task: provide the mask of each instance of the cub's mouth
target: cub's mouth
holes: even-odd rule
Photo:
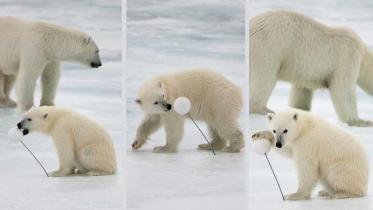
[[[29,133],[29,129],[25,128],[23,128],[22,123],[23,122],[19,122],[18,124],[17,122],[17,128],[22,131],[22,132],[24,136],[28,134]]]

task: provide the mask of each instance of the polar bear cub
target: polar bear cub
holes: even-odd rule
[[[60,75],[60,62],[67,61],[78,62],[93,68],[98,68],[101,64],[98,47],[91,37],[87,34],[78,30],[72,28],[60,26],[51,22],[26,20],[18,17],[0,17],[0,27],[2,30],[0,36],[0,107],[12,107],[17,105],[10,97],[10,94],[15,82],[18,107],[22,111],[27,111],[34,103],[34,95],[36,83],[39,77],[41,77],[42,90],[41,105],[54,105],[54,100]]]
[[[116,170],[116,160],[114,146],[111,138],[105,129],[93,121],[73,111],[67,109],[45,106],[36,108],[34,107],[25,113],[22,121],[17,124],[18,128],[23,130],[24,136],[30,132],[41,132],[52,136],[54,144],[56,148],[59,161],[59,169],[49,174],[51,176],[67,176],[76,173],[89,175],[93,176],[114,174]]]
[[[365,196],[367,191],[369,172],[369,164],[367,155],[362,145],[350,134],[319,117],[303,111],[297,110],[291,110],[283,112],[267,114],[270,129],[273,133],[275,138],[277,148],[290,147],[292,152],[292,158],[296,165],[298,173],[299,184],[297,192],[286,196],[287,200],[298,200],[309,199],[312,191],[316,184],[320,182],[325,189],[318,194],[321,196],[329,196],[332,198],[348,198]]]
[[[174,111],[172,105],[176,98],[181,97],[187,97],[191,103],[191,109],[189,113],[194,119],[206,122],[212,139],[211,144],[215,150],[222,150],[226,152],[239,152],[244,146],[243,135],[239,127],[238,122],[242,106],[242,97],[240,88],[228,80],[223,76],[213,71],[205,70],[188,70],[159,76],[147,81],[140,87],[136,101],[146,115],[137,130],[136,138],[132,145],[133,150],[139,149],[146,142],[150,135],[163,126],[166,133],[166,145],[153,148],[155,152],[176,152],[183,135],[185,116],[181,116]],[[208,150],[211,147],[207,144],[201,144],[198,148]]]

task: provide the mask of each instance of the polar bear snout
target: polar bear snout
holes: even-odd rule
[[[276,142],[276,147],[278,148],[282,148],[283,144],[282,146],[282,143],[279,141]]]
[[[25,121],[21,121],[17,123],[17,127],[18,129],[22,129],[22,131],[23,135],[27,135],[29,133],[29,129],[23,127],[23,122]]]
[[[276,138],[276,147],[278,148],[282,148],[283,144],[283,137],[282,136],[283,134],[279,135],[277,135]]]
[[[101,66],[102,66],[102,65],[101,61],[97,62],[91,62],[91,64],[90,64],[92,68],[97,68]]]
[[[172,109],[172,105],[170,104],[165,104],[165,106],[166,110],[164,111],[170,111]]]
[[[22,128],[22,122],[18,122],[17,124],[17,128],[20,129]]]

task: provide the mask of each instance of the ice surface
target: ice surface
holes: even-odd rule
[[[247,149],[248,167],[249,172],[247,184],[249,201],[249,209],[257,209],[264,210],[271,209],[298,210],[307,209],[311,210],[318,209],[346,209],[351,210],[372,209],[373,197],[371,188],[372,184],[372,172],[371,174],[368,193],[367,197],[355,199],[335,200],[328,200],[317,197],[316,193],[320,188],[316,189],[311,201],[289,201],[283,202],[274,179],[266,162],[265,158],[257,155],[249,148]],[[330,25],[343,26],[351,28],[358,34],[368,46],[372,46],[373,42],[373,32],[372,28],[373,22],[373,5],[371,1],[340,1],[336,0],[332,1],[309,1],[263,0],[255,0],[250,2],[250,16],[272,9],[289,9],[301,12],[316,18]],[[372,128],[365,128],[349,127],[338,120],[329,95],[328,91],[317,91],[314,97],[312,112],[316,113],[330,120],[336,124],[348,130],[358,137],[365,146],[371,161],[373,158],[373,145]],[[269,157],[276,172],[279,180],[285,193],[291,193],[297,191],[297,181],[296,172],[292,162],[273,151],[269,153]],[[286,109],[290,89],[290,85],[280,82],[277,85],[270,99],[269,108],[276,110]],[[358,89],[358,107],[359,115],[365,119],[373,120],[373,98],[366,94],[362,90]],[[256,115],[252,115],[249,120],[250,133],[267,128],[264,116]]]
[[[182,210],[199,209],[203,210],[244,209],[244,191],[245,187],[244,164],[244,152],[237,154],[229,154],[218,152],[214,157],[211,152],[197,150],[197,145],[205,143],[202,136],[190,121],[185,125],[185,134],[177,154],[156,154],[152,152],[153,147],[165,144],[165,132],[160,131],[153,135],[146,145],[137,152],[131,152],[130,146],[135,136],[135,131],[143,116],[139,108],[134,102],[137,90],[143,81],[156,75],[168,72],[193,68],[207,68],[214,69],[225,75],[232,81],[242,86],[245,80],[244,63],[244,2],[233,0],[220,0],[206,1],[194,0],[188,1],[176,0],[159,0],[153,1],[137,0],[127,2],[127,30],[128,34],[127,63],[127,89],[128,99],[127,134],[128,138],[127,145],[128,150],[127,157],[127,208],[139,210],[143,209],[162,210],[175,209]],[[206,132],[204,124],[199,122],[200,127]]]
[[[87,210],[102,209],[122,209],[123,205],[124,191],[122,184],[122,178],[123,174],[122,163],[124,139],[122,135],[121,102],[121,2],[116,0],[103,0],[81,1],[67,0],[63,1],[33,0],[27,1],[1,0],[0,5],[0,15],[14,15],[28,18],[50,20],[61,24],[79,28],[89,33],[99,46],[103,64],[100,69],[92,69],[76,64],[64,64],[56,100],[57,105],[71,108],[94,119],[107,128],[114,139],[116,148],[119,170],[117,175],[97,177],[81,177],[47,178],[32,157],[20,144],[9,142],[7,135],[8,130],[16,124],[22,116],[14,109],[0,109],[1,122],[0,133],[0,184],[1,188],[0,199],[0,209],[36,209],[40,210],[49,209],[71,209],[78,210],[83,209]],[[57,156],[50,137],[39,134],[30,134],[23,140],[41,161],[48,171],[56,170],[58,166]],[[40,87],[38,87],[35,101],[37,105],[40,98]]]

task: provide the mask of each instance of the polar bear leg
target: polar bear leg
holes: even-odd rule
[[[319,191],[318,194],[320,197],[332,197],[335,193],[331,187],[328,182],[325,178],[320,178],[320,182],[323,188],[323,190]]]
[[[256,69],[256,71],[250,70],[249,94],[249,112],[253,114],[266,114],[273,111],[267,108],[267,103],[274,88],[277,80],[277,70],[280,65],[274,65],[269,68],[265,69],[265,68]]]
[[[210,136],[211,136],[212,140],[210,143],[211,144],[201,144],[197,147],[200,149],[205,150],[211,150],[211,146],[212,146],[214,150],[220,150],[225,147],[226,143],[226,141],[222,139],[221,138],[218,134],[215,128],[209,125],[208,127]]]
[[[40,63],[36,63],[24,61],[21,65],[20,70],[19,70],[16,82],[16,93],[18,101],[18,106],[21,111],[26,111],[31,108],[34,104],[34,96],[36,84],[38,78],[41,74],[44,69],[45,65]]]
[[[71,141],[70,137],[67,132],[62,132],[58,138],[53,140],[56,150],[57,148],[57,152],[59,163],[59,169],[49,174],[51,176],[59,177],[60,176],[67,176],[73,174],[74,174],[76,166],[74,157],[75,157],[74,151],[73,144]]]
[[[220,120],[217,122],[226,122],[222,124],[217,124],[216,129],[221,139],[226,141],[226,147],[223,148],[222,151],[227,152],[236,153],[234,152],[239,152],[243,148],[245,143],[244,142],[243,135],[239,128],[238,128],[237,124],[234,120],[230,120],[226,119],[224,120]]]
[[[332,194],[332,198],[341,199],[346,198],[361,197],[366,194],[365,185],[368,185],[366,179],[366,183],[362,183],[363,176],[364,172],[357,171],[358,166],[354,163],[350,161],[351,162],[347,162],[336,164],[331,168],[326,172],[328,172],[326,176],[326,181],[334,193]],[[355,168],[350,166],[355,164]]]
[[[10,107],[14,107],[16,105],[14,101],[11,100],[7,94],[7,88],[6,90],[7,84],[7,75],[6,75],[1,72],[0,73],[0,107],[3,108]]]
[[[317,169],[318,169],[317,165],[313,164],[312,161],[308,161],[302,158],[304,160],[296,161],[298,177],[298,191],[296,192],[285,196],[286,200],[305,200],[310,199],[311,193],[313,189],[316,185],[318,181],[318,173]]]
[[[13,100],[11,99],[10,95],[13,88],[16,80],[16,76],[14,75],[5,75],[5,79],[4,90],[7,101],[8,106],[10,107],[14,107],[18,104]]]
[[[360,126],[362,127],[373,126],[373,122],[360,119],[358,116],[357,108],[356,85],[356,81],[352,80],[348,80],[335,76],[331,82],[329,88],[332,100],[337,113],[340,119],[344,122],[351,126]]]
[[[184,121],[185,121],[184,117],[180,116],[176,114],[166,114],[163,116],[161,116],[161,121],[164,126],[166,134],[166,142],[165,146],[158,146],[154,148],[154,152],[158,153],[162,153],[177,152],[178,146],[182,138],[184,130]]]
[[[107,147],[99,145],[88,145],[81,149],[78,154],[79,164],[80,166],[84,168],[81,172],[89,176],[94,176],[107,175],[114,174],[116,170],[116,168],[115,164],[113,160],[111,160],[111,155],[106,153],[110,152],[107,148]]]
[[[296,87],[294,84],[291,89],[291,91],[289,101],[289,106],[300,109],[309,111],[310,109],[311,111],[311,105],[313,93],[313,91],[309,89],[305,88]]]
[[[41,76],[42,95],[40,103],[41,106],[46,105],[54,105],[54,101],[57,89],[58,83],[60,76],[60,63],[58,62],[52,62],[48,64],[47,64]]]
[[[133,143],[132,144],[132,148],[134,151],[140,148],[144,145],[151,134],[152,134],[159,129],[161,125],[160,116],[159,114],[146,114],[144,118],[141,123],[137,129],[137,132],[136,137]]]

